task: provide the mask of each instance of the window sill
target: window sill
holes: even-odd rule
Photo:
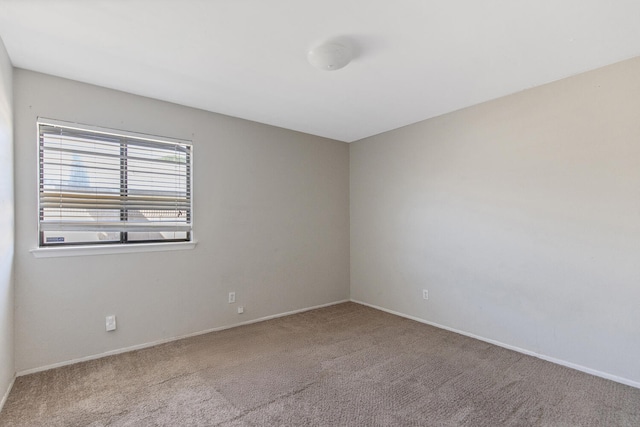
[[[33,256],[37,258],[64,257],[102,255],[129,253],[152,252],[166,251],[189,250],[194,249],[197,244],[196,240],[191,242],[152,243],[130,244],[122,245],[116,244],[88,246],[72,246],[44,248],[37,248],[30,250]]]

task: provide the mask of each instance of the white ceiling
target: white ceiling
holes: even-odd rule
[[[349,142],[635,56],[640,55],[640,0],[625,0],[287,0],[0,0],[0,35],[15,66],[277,126]],[[356,58],[346,68],[330,72],[317,70],[306,63],[306,51],[320,42],[335,38],[347,39],[356,48]]]

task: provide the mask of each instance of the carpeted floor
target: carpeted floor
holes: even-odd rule
[[[352,303],[346,303],[278,319],[187,339],[147,349],[65,367],[18,378],[0,417],[1,426],[486,426],[640,426],[640,390],[579,372],[482,342]]]

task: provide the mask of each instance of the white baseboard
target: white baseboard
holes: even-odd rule
[[[0,412],[1,412],[6,402],[14,384],[16,376],[15,375],[9,384],[9,385],[4,395],[0,401]]]
[[[291,311],[267,316],[255,319],[224,326],[209,329],[188,334],[155,341],[128,347],[118,349],[70,360],[30,369],[18,372],[15,376],[22,376],[83,362],[97,359],[109,356],[147,348],[174,341],[205,334],[265,321],[277,318],[291,315],[316,309],[344,303],[351,301],[347,299]]]
[[[610,380],[636,388],[640,388],[640,382],[635,381],[586,367],[566,361],[507,344],[494,340],[429,321],[413,316],[360,301],[351,299],[352,302],[366,306],[395,315],[446,330],[492,344],[527,355],[531,356],[563,366],[587,373],[596,376]]]

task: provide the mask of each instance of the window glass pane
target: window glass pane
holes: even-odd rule
[[[98,244],[101,243],[118,242],[120,239],[120,232],[99,232],[79,231],[81,232],[73,231],[44,231],[44,243],[48,245],[58,245],[84,243],[94,243]]]
[[[187,240],[187,232],[128,232],[128,240],[133,241],[152,241],[175,240]]]
[[[82,221],[87,229],[94,229],[98,228],[99,224],[108,223],[120,222],[120,209],[92,209],[76,208],[72,209],[51,207],[52,208],[47,207],[42,209],[44,219],[44,223],[48,220],[59,220],[55,221],[61,224],[70,223],[74,223],[78,221]]]
[[[128,210],[128,222],[134,224],[147,224],[151,223],[158,224],[167,224],[168,226],[182,224],[187,224],[186,215],[186,209],[182,209],[184,210],[167,208],[168,209],[140,210]]]
[[[44,179],[44,191],[53,190],[68,192],[102,192],[118,194],[120,185],[120,172],[119,145],[95,144],[88,140],[64,138],[56,138],[48,135],[44,140],[44,152],[42,156],[41,166]]]

